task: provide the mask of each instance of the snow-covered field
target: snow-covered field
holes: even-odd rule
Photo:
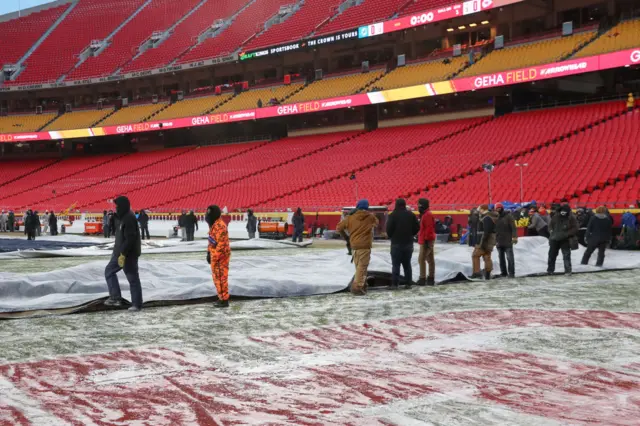
[[[145,310],[141,313],[109,312],[0,322],[0,425],[227,425],[231,424],[344,425],[553,425],[568,424],[637,425],[640,418],[640,276],[637,270],[458,284],[398,291],[374,291],[362,299],[342,294],[309,297],[233,302],[231,308],[222,312],[208,305],[177,306]],[[91,260],[67,258],[0,261],[0,272],[40,272],[78,265]],[[176,262],[199,259],[200,255],[184,253],[150,259]]]

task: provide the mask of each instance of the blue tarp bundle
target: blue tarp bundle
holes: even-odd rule
[[[58,250],[96,246],[96,243],[84,242],[75,242],[61,241],[41,240],[29,241],[25,238],[16,239],[18,238],[2,238],[0,241],[0,252],[4,253],[9,252],[32,250]]]

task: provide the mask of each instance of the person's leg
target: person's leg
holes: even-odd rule
[[[397,245],[392,245],[390,255],[391,253],[392,267],[392,287],[397,288],[399,284],[400,266],[402,261],[401,254],[401,247]]]
[[[118,263],[118,257],[114,254],[111,258],[105,269],[105,279],[107,284],[110,297],[111,301],[120,301],[122,297],[121,296],[121,291],[117,274],[121,269]]]
[[[555,272],[556,261],[560,248],[560,246],[558,242],[551,240],[550,239],[549,244],[548,265],[547,272],[551,274]]]
[[[498,247],[499,260],[499,264],[501,276],[506,277],[508,274],[507,269],[506,252],[506,248],[502,247]]]
[[[418,260],[419,266],[419,285],[425,285],[426,283],[426,250],[424,244],[420,245]]]
[[[604,262],[606,249],[608,243],[605,242],[598,245],[598,254],[596,266],[601,267],[602,267]]]
[[[515,262],[513,246],[506,249],[506,250],[508,266],[508,273],[510,278],[514,278],[515,276]]]
[[[484,253],[484,252],[480,247],[476,247],[473,252],[472,257],[473,275],[476,276],[480,274],[480,260]]]
[[[588,244],[581,261],[581,264],[586,265],[587,265],[589,261],[591,256],[595,250],[597,246],[592,244]]]
[[[217,292],[219,301],[226,302],[229,300],[228,285],[229,257],[224,259],[220,259],[212,264],[212,269],[213,277]]]
[[[561,249],[563,257],[564,268],[565,274],[572,274],[571,251],[570,244],[568,240],[562,242]]]
[[[186,241],[186,229],[183,227],[180,228],[181,235],[181,239],[182,241]]]
[[[150,239],[150,236],[148,224],[146,226],[145,224],[145,229],[147,237],[147,239]]]
[[[486,251],[485,251],[482,257],[483,257],[485,269],[485,278],[489,280],[491,276],[491,272],[493,271],[493,264],[492,257],[493,247],[491,247]]]
[[[142,308],[143,300],[141,284],[139,276],[138,265],[138,258],[133,256],[127,258],[125,262],[124,271],[126,277],[129,283],[130,287],[131,298],[132,306],[136,308],[141,309]]]
[[[435,251],[434,247],[435,241],[429,242],[429,247],[425,253],[426,261],[428,265],[428,269],[427,284],[430,285],[435,285]]]
[[[369,263],[371,250],[361,249],[359,250],[353,250],[354,255],[353,256],[354,264],[356,269],[353,283],[351,289],[352,293],[359,294],[366,294],[366,287],[365,289],[367,271]]]
[[[412,278],[413,280],[412,271],[412,267],[411,263],[413,252],[413,244],[404,246],[402,256],[402,263],[405,279],[405,284],[408,289],[412,286]]]

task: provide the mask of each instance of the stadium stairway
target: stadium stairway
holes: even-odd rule
[[[56,114],[48,121],[42,126],[36,130],[39,132],[42,131],[50,125],[56,120],[59,118],[60,114]]]
[[[310,139],[315,138],[320,139],[320,143],[312,149],[304,153],[300,154],[296,152],[290,153],[288,157],[281,161],[283,154],[279,153],[274,158],[273,154],[269,159],[269,153],[262,152],[261,146],[252,152],[256,158],[264,167],[252,171],[248,173],[240,173],[228,179],[213,186],[206,186],[196,191],[188,193],[170,200],[164,200],[157,205],[151,206],[154,208],[164,206],[175,206],[181,202],[186,201],[200,195],[208,193],[212,191],[250,178],[257,177],[271,170],[294,164],[301,159],[308,158],[353,140],[363,135],[368,132],[360,131],[362,132],[347,132],[336,135],[332,134],[328,134],[307,138]],[[276,152],[278,144],[286,144],[286,148],[291,148],[292,142],[290,139],[284,139],[280,141],[273,142],[265,147],[271,151]],[[243,158],[242,160],[250,163],[252,159],[248,158]],[[296,142],[300,141],[305,142],[305,137],[300,137]]]
[[[580,195],[571,199],[571,204],[593,208],[603,204],[609,208],[620,208],[625,209],[630,207],[637,208],[639,202],[640,186],[640,169],[634,173],[625,175],[624,178],[616,179],[614,183],[608,183],[601,188],[596,188],[592,191],[586,191]]]
[[[46,159],[44,160],[35,160],[27,162],[21,161],[17,161],[3,162],[0,172],[0,187],[9,185],[26,177],[58,164],[61,160],[56,160]],[[29,169],[26,172],[25,169]]]
[[[486,181],[484,168],[479,164],[476,168],[460,173],[456,173],[443,179],[432,182],[422,188],[399,194],[396,197],[403,197],[414,203],[421,197],[429,198],[433,204],[452,204],[447,201],[455,199],[477,201],[482,200],[486,201]],[[585,118],[592,117],[589,121],[567,130],[550,139],[546,139],[540,142],[536,141],[532,146],[516,151],[511,154],[496,158],[486,158],[485,161],[492,164],[497,168],[503,165],[505,170],[511,170],[515,172],[515,163],[524,162],[534,163],[533,159],[529,160],[528,156],[535,155],[550,147],[563,148],[563,144],[581,142],[576,138],[583,137],[586,131],[618,119],[625,114],[622,103],[608,103],[601,106],[602,110],[594,112],[601,115],[594,119],[593,114],[584,115]],[[572,108],[586,108],[581,111],[575,111],[579,114],[598,106],[565,108],[563,119],[568,119]],[[572,198],[575,194],[568,194],[551,197],[567,201]],[[382,205],[391,205],[395,197],[381,200]],[[542,178],[545,187],[555,186]],[[549,164],[551,160],[547,159],[536,162],[540,163]],[[494,170],[494,178],[495,186],[499,184]],[[575,163],[570,157],[563,160]],[[496,119],[496,123],[503,121],[503,117]],[[583,167],[589,167],[589,164],[579,164]],[[581,146],[576,146],[577,151],[582,150]],[[497,194],[497,200],[503,195]],[[550,200],[536,200],[540,201],[552,201]],[[511,175],[508,179],[515,178]]]

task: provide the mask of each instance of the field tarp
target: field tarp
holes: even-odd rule
[[[346,289],[353,276],[354,267],[343,249],[316,252],[258,256],[232,256],[228,289],[232,297],[264,298],[306,296],[339,292]],[[84,305],[108,296],[104,275],[106,259],[55,271],[31,274],[0,273],[0,312],[11,312],[64,309]],[[140,261],[140,272],[145,302],[173,302],[216,297],[209,266],[202,257],[203,261]],[[436,250],[436,281],[440,283],[471,275],[471,247],[457,245],[437,245]],[[544,273],[547,269],[548,241],[541,237],[521,238],[515,249],[516,276],[530,276]],[[584,248],[571,252],[575,273],[601,271],[605,269],[629,269],[640,268],[640,252],[608,251],[604,268],[579,265]],[[388,273],[391,269],[390,257],[387,251],[373,251],[369,270],[373,273]],[[120,273],[120,280],[124,298],[129,298],[129,287],[124,275]],[[417,254],[413,257],[414,279],[418,276]],[[559,255],[557,271],[562,272],[562,259]],[[497,252],[494,256],[497,270]]]

